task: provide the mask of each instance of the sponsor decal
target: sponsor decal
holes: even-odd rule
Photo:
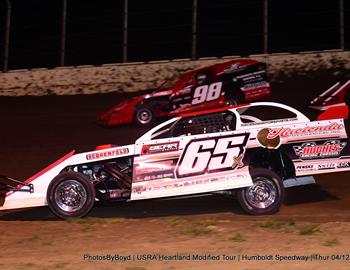
[[[137,182],[142,181],[146,181],[153,180],[161,178],[167,178],[171,177],[172,179],[174,176],[174,169],[175,165],[173,161],[171,160],[169,161],[145,162],[142,162],[134,166],[135,181]]]
[[[292,122],[297,120],[297,118],[288,118],[284,119],[281,119],[271,120],[260,122],[256,122],[242,123],[241,126],[247,126],[260,125],[264,124],[265,125],[279,123],[288,122]],[[245,118],[243,117],[242,116],[245,116],[243,115],[242,115],[241,117],[241,118]]]
[[[319,164],[318,166],[318,170],[319,170],[335,169],[336,167],[336,163],[328,163],[324,164]]]
[[[224,68],[224,73],[228,74],[231,73],[235,72],[239,70],[245,69],[245,66],[240,64],[241,63],[237,63],[233,64],[229,67],[225,69]]]
[[[169,173],[162,173],[158,174],[146,175],[142,177],[137,177],[136,181],[147,181],[163,179],[168,178],[174,178],[174,174],[171,172]]]
[[[143,145],[141,153],[141,155],[145,155],[152,154],[162,153],[176,151],[179,149],[179,142],[173,142],[169,143],[156,144],[148,145]]]
[[[338,169],[349,168],[350,166],[350,162],[348,161],[340,161],[342,160],[335,162],[332,163],[320,164],[319,163],[318,168],[319,170],[334,169]]]
[[[270,129],[268,134],[266,138],[271,139],[278,137],[278,136],[283,137],[297,137],[304,136],[317,135],[331,133],[339,130],[344,129],[344,125],[334,122],[330,124],[325,126],[305,126],[307,127],[293,129],[289,128],[284,128]]]
[[[237,174],[221,177],[206,178],[196,179],[192,179],[190,178],[185,180],[179,181],[178,180],[169,182],[165,181],[161,181],[140,186],[133,186],[132,190],[134,194],[135,193],[140,194],[144,192],[151,191],[157,191],[166,189],[179,188],[208,184],[222,182],[238,180],[242,179],[247,176],[246,175],[241,173],[235,173]]]
[[[336,160],[338,161],[330,162],[325,162],[317,164],[298,165],[294,167],[297,169],[295,170],[300,172],[305,171],[313,171],[322,170],[337,169],[341,169],[350,168],[350,162],[348,161]]]
[[[350,162],[340,162],[337,164],[337,168],[346,168],[350,167]]]
[[[296,168],[297,171],[309,171],[314,170],[314,165],[297,165]]]
[[[244,85],[241,89],[243,90],[247,90],[255,88],[268,87],[269,87],[269,83],[265,82],[267,81],[261,81],[263,82],[248,83]]]
[[[186,87],[178,91],[180,92],[177,93],[182,94],[189,94],[191,91],[191,86],[186,86]]]
[[[198,86],[194,91],[191,104],[194,105],[202,104],[202,103],[216,100],[221,97],[222,89],[222,82],[216,82],[209,85],[206,85]]]
[[[346,142],[341,142],[338,140],[330,140],[328,141],[327,141],[323,144],[319,145],[315,142],[310,142],[304,143],[300,146],[293,146],[296,155],[300,157],[302,159],[311,159],[324,158],[335,157],[339,156],[341,152],[346,145]]]
[[[97,159],[109,157],[113,157],[129,153],[129,152],[128,148],[122,148],[118,149],[114,149],[108,150],[101,152],[96,152],[87,154],[86,157],[87,160]]]

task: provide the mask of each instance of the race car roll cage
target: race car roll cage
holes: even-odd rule
[[[177,123],[183,119],[191,117],[199,116],[209,114],[213,114],[226,111],[229,111],[236,117],[235,122],[235,128],[230,130],[238,130],[243,128],[244,124],[241,119],[248,119],[254,122],[257,126],[261,124],[262,125],[267,121],[261,120],[255,117],[244,115],[243,113],[239,113],[238,110],[242,110],[259,106],[271,106],[286,110],[294,114],[295,116],[293,120],[301,122],[310,122],[310,119],[303,114],[297,110],[287,105],[282,104],[273,102],[256,102],[258,103],[244,104],[226,107],[224,111],[222,108],[185,114],[179,116],[168,120],[163,123],[158,125],[147,132],[135,141],[137,142],[154,139],[164,133],[169,132],[169,130],[172,134]],[[269,122],[269,126],[272,128],[281,124],[279,121]]]

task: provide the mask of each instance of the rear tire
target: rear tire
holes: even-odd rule
[[[280,208],[283,202],[284,198],[284,188],[281,177],[274,172],[264,168],[257,168],[252,170],[251,177],[254,185],[240,189],[237,193],[237,198],[243,210],[249,214],[256,215],[260,215],[271,214],[277,212]]]
[[[77,218],[85,216],[89,213],[94,205],[95,201],[95,190],[92,184],[83,174],[75,172],[70,171],[61,173],[54,178],[51,182],[48,188],[47,195],[47,199],[48,205],[51,211],[58,217],[63,219],[72,218]]]

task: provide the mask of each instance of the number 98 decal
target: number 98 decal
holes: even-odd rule
[[[195,89],[193,94],[192,105],[195,105],[200,104],[207,101],[212,101],[217,99],[220,97],[222,88],[222,82],[218,82],[208,85],[203,85],[196,88]]]
[[[194,139],[187,144],[182,154],[176,170],[176,174],[178,178],[222,171],[235,169],[237,166],[241,165],[241,159],[243,157],[249,134],[245,133],[244,134],[198,139]]]

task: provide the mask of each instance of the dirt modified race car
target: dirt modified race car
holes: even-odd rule
[[[269,97],[271,94],[270,86],[266,74],[266,64],[249,59],[238,59],[202,68],[185,73],[179,77],[175,77],[165,82],[157,89],[150,93],[124,100],[99,115],[98,119],[98,123],[109,126],[135,123],[141,126],[149,126],[156,118],[173,117],[185,113],[224,107],[224,106],[257,101]]]
[[[350,79],[346,79],[348,80],[339,81],[322,93],[317,97],[311,101],[309,107],[320,111],[324,111],[328,109],[333,107],[345,105],[345,103],[349,103],[350,105]]]
[[[252,104],[216,109],[205,112],[186,114],[169,120],[153,128],[137,140],[135,144],[108,148],[76,154],[71,152],[24,182],[5,176],[1,177],[2,189],[5,193],[0,210],[48,205],[54,214],[61,218],[80,217],[88,214],[96,201],[128,201],[200,194],[223,193],[236,196],[243,209],[249,214],[268,214],[278,211],[284,199],[284,188],[302,184],[314,183],[314,179],[309,175],[350,170],[350,152],[345,124],[342,119],[311,121],[300,112],[286,105],[268,102],[260,102]]]

